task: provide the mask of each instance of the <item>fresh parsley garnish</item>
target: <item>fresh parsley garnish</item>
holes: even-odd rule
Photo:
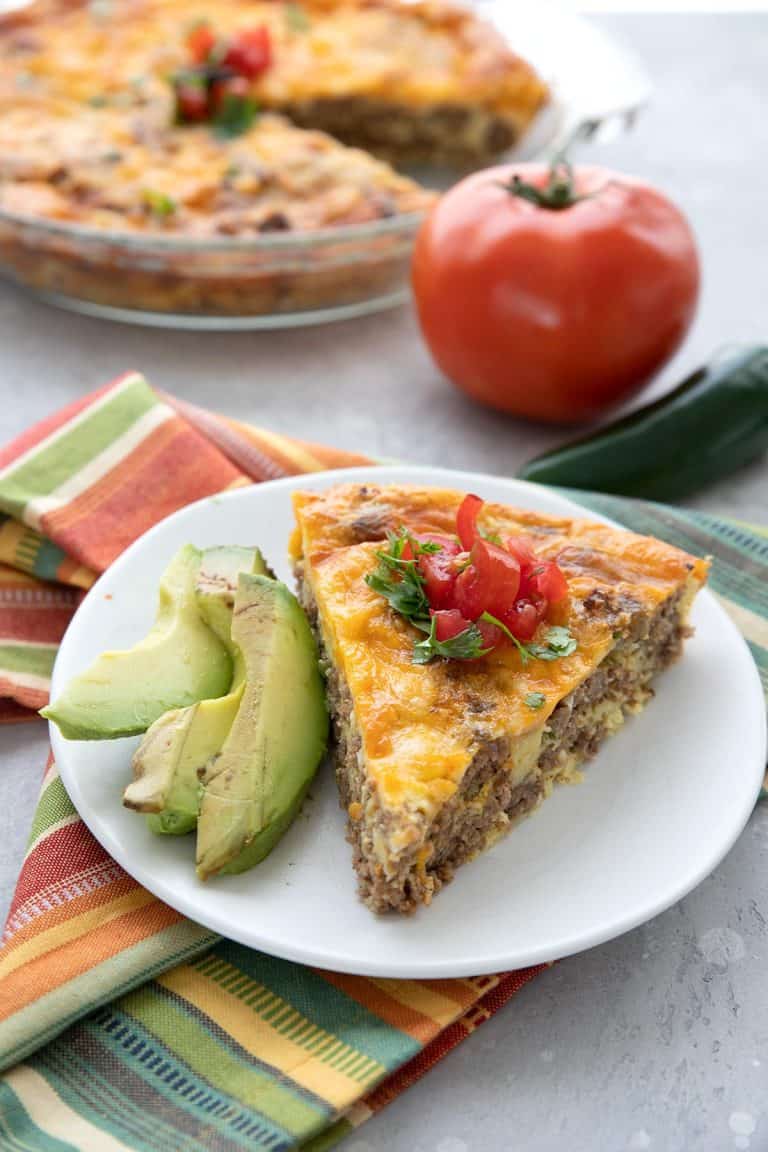
[[[242,97],[226,92],[213,122],[214,131],[217,136],[225,138],[233,138],[243,134],[251,128],[256,118],[259,109],[256,101],[250,97]]]
[[[426,664],[436,657],[467,660],[475,659],[486,654],[490,649],[484,646],[483,638],[477,626],[473,624],[455,636],[445,641],[439,641],[436,637],[436,619],[432,617],[429,633],[425,639],[414,644],[413,664]]]
[[[577,649],[577,642],[567,627],[557,626],[551,627],[545,635],[543,644],[534,643],[524,644],[517,638],[501,620],[486,611],[482,615],[480,619],[501,629],[517,648],[521,657],[521,662],[525,666],[530,658],[552,661],[572,654]]]
[[[418,557],[423,554],[430,555],[442,551],[441,544],[431,541],[417,541],[405,528],[397,533],[388,533],[389,549],[377,551],[378,569],[365,577],[366,583],[376,592],[383,596],[394,610],[404,617],[415,627],[426,634],[426,639],[414,644],[413,663],[425,664],[438,656],[457,659],[469,659],[484,653],[482,638],[475,624],[450,640],[441,642],[436,637],[436,625],[425,589],[425,582],[417,563]],[[403,556],[407,544],[410,558]]]
[[[379,563],[377,570],[365,577],[367,584],[375,591],[386,598],[393,609],[408,619],[423,631],[429,631],[431,626],[429,605],[422,576],[414,559],[403,559],[403,553],[406,543],[410,543],[412,554],[417,555],[421,545],[410,537],[405,529],[398,534],[388,533],[389,547],[387,551],[380,550],[376,553]]]
[[[525,664],[527,660],[527,656],[525,648],[502,621],[488,611],[484,611],[480,617],[481,620],[493,625],[501,630],[513,643],[521,653],[522,661]]]
[[[502,546],[502,540],[500,536],[497,532],[489,532],[478,526],[478,534],[485,540],[497,546]]]
[[[538,691],[534,691],[527,694],[525,698],[525,704],[530,708],[534,710],[539,710],[544,704],[546,699],[544,693]]]
[[[403,571],[399,580],[390,570],[379,568],[377,572],[366,576],[366,581],[373,590],[383,596],[394,610],[420,627],[420,621],[429,619],[429,609],[423,587],[416,576],[407,571]]]
[[[177,210],[177,204],[175,200],[167,194],[153,189],[145,188],[142,192],[142,199],[153,215],[162,219],[172,216]]]
[[[544,636],[544,644],[531,644],[526,647],[531,656],[543,660],[551,661],[571,655],[577,649],[577,642],[567,627],[559,626],[552,626]]]

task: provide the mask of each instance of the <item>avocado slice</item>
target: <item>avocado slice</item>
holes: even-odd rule
[[[316,646],[306,618],[298,602],[282,583],[257,575],[240,575],[234,607],[232,637],[242,652],[246,666],[246,682],[236,718],[219,754],[210,761],[202,777],[203,787],[197,834],[197,873],[202,880],[216,873],[239,873],[255,865],[268,854],[295,817],[324,753],[328,731],[328,720]]]
[[[234,661],[240,652],[232,639],[231,632],[233,607],[240,573],[258,574],[274,578],[274,574],[267,564],[260,550],[254,547],[234,546],[219,546],[204,550],[202,555],[199,573],[197,577],[195,591],[199,611],[208,625],[222,641],[230,652]]]
[[[203,552],[195,590],[200,614],[229,651],[233,664],[232,681],[228,695],[198,702],[186,708],[173,710],[160,717],[149,729],[133,757],[134,780],[125,790],[123,801],[125,806],[148,814],[149,827],[158,834],[186,834],[197,825],[200,786],[197,774],[221,748],[237,713],[245,681],[245,663],[231,636],[232,613],[239,571],[268,574],[269,570],[259,549],[231,546],[207,549]]]
[[[159,588],[159,603],[155,624],[141,642],[129,650],[103,652],[85,672],[72,679],[57,699],[40,713],[57,724],[63,736],[75,740],[109,739],[142,733],[159,717],[171,709],[188,706],[201,699],[220,696],[228,690],[232,679],[232,659],[226,647],[201,617],[197,604],[195,586],[202,554],[190,544],[179,551],[163,574]]]
[[[199,786],[196,770],[219,750],[232,724],[242,692],[242,680],[237,689],[220,698],[169,711],[150,726],[132,760],[134,779],[125,790],[123,800],[125,806],[139,812],[147,813],[149,826],[156,833],[181,835],[190,832],[197,825]]]

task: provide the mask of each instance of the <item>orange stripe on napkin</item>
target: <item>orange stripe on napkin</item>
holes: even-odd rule
[[[15,1014],[49,990],[53,990],[93,969],[105,961],[159,933],[184,918],[180,914],[158,901],[145,890],[136,885],[136,906],[126,913],[116,915],[99,924],[84,923],[82,934],[72,935],[39,956],[27,959],[23,966],[3,978],[0,984],[0,1020]],[[39,939],[42,949],[47,945],[44,933]],[[72,932],[77,933],[77,922],[71,925]]]
[[[63,549],[89,567],[103,570],[135,539],[155,523],[188,504],[226,489],[243,478],[227,459],[210,445],[194,430],[174,418],[157,428],[130,456],[65,507],[42,517],[42,527]]]
[[[421,1043],[428,1043],[435,1034],[437,1027],[433,1018],[398,1001],[376,984],[362,977],[323,970],[316,970],[326,981],[380,1017],[388,1024],[406,1033]]]

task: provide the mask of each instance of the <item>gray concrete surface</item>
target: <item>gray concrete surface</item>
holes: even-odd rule
[[[344,1152],[713,1152],[768,1149],[768,939],[768,808],[762,807],[722,866],[686,900],[639,931],[550,969],[415,1087],[347,1141]],[[408,308],[362,321],[298,333],[203,335],[133,329],[58,313],[3,285],[0,289],[0,435],[4,441],[34,420],[128,367],[139,367],[157,384],[190,399],[286,432],[372,453],[509,474],[528,456],[563,436],[556,430],[521,425],[472,406],[440,380],[420,342]],[[684,349],[651,391],[659,391],[726,341],[765,339],[768,253],[768,16],[631,16],[601,18],[601,23],[643,55],[657,85],[656,99],[631,136],[583,155],[644,176],[668,190],[688,211],[700,241],[706,275],[699,317]],[[0,731],[0,912],[11,897],[45,754],[44,732],[32,725]],[[765,461],[696,498],[695,505],[750,519],[768,519],[768,467]]]

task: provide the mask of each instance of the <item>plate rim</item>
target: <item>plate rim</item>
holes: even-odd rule
[[[382,959],[367,963],[344,961],[343,955],[319,947],[312,950],[260,938],[258,932],[232,933],[232,923],[207,913],[200,921],[192,899],[182,893],[180,897],[139,862],[137,871],[110,831],[92,814],[75,772],[67,764],[66,748],[79,742],[64,740],[53,723],[49,722],[51,744],[64,787],[83,822],[101,846],[139,884],[187,918],[222,937],[282,959],[348,974],[395,979],[432,979],[469,977],[553,962],[616,939],[672,907],[692,891],[717,868],[742,834],[760,793],[768,747],[768,725],[764,694],[755,662],[744,637],[711,590],[705,586],[697,598],[704,598],[741,650],[752,679],[755,732],[755,780],[734,817],[730,832],[693,872],[667,888],[663,897],[655,897],[613,921],[609,928],[580,932],[554,954],[546,945],[509,956],[465,957],[459,962],[437,958],[433,963]],[[520,479],[473,471],[448,469],[437,466],[388,463],[308,473],[250,485],[207,496],[168,515],[131,543],[91,588],[69,624],[58,651],[51,678],[51,696],[58,690],[62,664],[72,640],[76,619],[87,602],[98,595],[103,581],[145,546],[148,539],[161,535],[171,521],[194,515],[198,508],[224,501],[237,501],[251,497],[255,489],[287,489],[355,481],[407,483],[431,482],[468,490],[479,480],[509,485],[512,499],[514,491],[542,490],[563,506],[563,515],[580,516],[627,531],[622,524],[544,486]],[[404,471],[415,479],[402,480]]]

